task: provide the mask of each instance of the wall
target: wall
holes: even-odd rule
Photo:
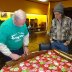
[[[34,14],[47,14],[47,5],[33,2],[31,2],[23,0],[0,0],[0,10],[5,11],[11,12],[10,11],[12,12],[18,9],[23,9],[25,12],[31,14],[29,13]]]
[[[42,23],[40,22],[47,22],[47,15],[43,15],[33,14],[27,14],[27,18],[28,18],[30,19],[28,20],[37,18],[38,20],[38,25]]]
[[[11,12],[10,11],[12,12],[18,9],[22,9],[28,14],[41,14],[48,15],[48,5],[37,3],[27,1],[23,0],[19,1],[21,0],[7,0],[3,1],[5,0],[0,0],[0,10],[7,11]],[[68,1],[62,1],[62,2],[65,8],[66,7],[72,7],[72,0]],[[54,6],[59,2],[54,3],[56,2],[52,2],[51,5],[51,10],[53,10]],[[52,24],[48,24],[49,28],[48,26],[48,31],[49,31],[51,26],[50,25]]]

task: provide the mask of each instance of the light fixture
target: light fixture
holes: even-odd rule
[[[48,0],[39,0],[37,1],[45,2]]]

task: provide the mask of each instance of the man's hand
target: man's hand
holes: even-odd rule
[[[51,44],[52,43],[55,41],[52,40],[52,36],[50,39]]]
[[[24,47],[24,54],[28,55],[29,54],[29,50],[28,47]]]
[[[66,41],[64,44],[65,46],[69,45],[70,41]]]
[[[13,59],[11,60],[16,60],[20,58],[21,56],[17,54],[11,53],[9,57]]]

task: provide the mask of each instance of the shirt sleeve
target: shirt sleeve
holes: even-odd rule
[[[70,41],[72,38],[72,19],[70,18],[68,23],[70,27],[69,26],[70,30],[70,34],[69,39]]]
[[[50,36],[53,37],[54,31],[54,29],[55,23],[53,18],[51,27],[50,32]]]
[[[0,44],[0,53],[1,51],[4,55],[9,56],[10,56],[11,52],[7,46],[1,43]]]
[[[29,42],[29,32],[24,38],[23,42],[24,46],[28,46]]]

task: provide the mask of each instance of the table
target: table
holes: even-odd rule
[[[49,50],[47,51],[40,51],[34,52],[27,56],[22,56],[19,60],[15,61],[11,61],[10,63],[6,64],[6,66],[5,66],[0,70],[3,72],[72,72],[72,57],[71,59],[72,56],[70,56],[67,54],[57,50]]]

